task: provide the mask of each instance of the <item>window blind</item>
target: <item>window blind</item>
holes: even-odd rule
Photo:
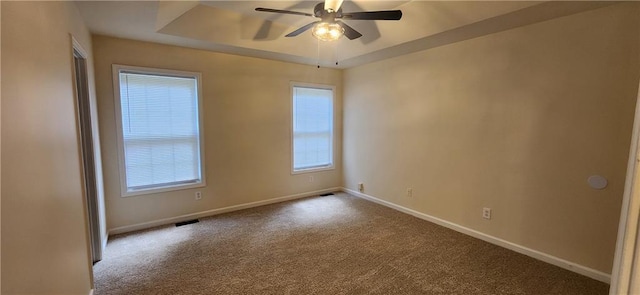
[[[294,86],[293,89],[293,170],[302,170],[329,167],[333,165],[333,91],[330,89],[324,89]]]
[[[119,73],[120,83],[120,97],[126,181],[128,191],[200,182],[201,178],[200,144],[198,120],[198,80],[194,77],[180,77],[135,73],[123,71]]]

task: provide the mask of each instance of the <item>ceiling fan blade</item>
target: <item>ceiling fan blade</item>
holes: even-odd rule
[[[286,10],[282,10],[266,8],[259,8],[261,7],[254,9],[257,11],[264,12],[268,12],[285,14],[289,14],[307,16],[313,16],[313,14],[306,13],[293,11]]]
[[[353,40],[358,38],[362,36],[363,35],[345,23],[341,21],[336,21],[339,25],[343,27],[345,31],[344,34],[349,40]]]
[[[330,9],[337,12],[342,4],[343,0],[325,0],[324,7],[325,10],[329,10]]]
[[[390,10],[388,11],[376,11],[362,12],[342,13],[341,18],[345,19],[360,20],[400,20],[402,16],[402,10]]]
[[[316,24],[320,22],[321,21],[317,21],[310,23],[284,36],[287,37],[294,37],[306,31],[312,27]]]

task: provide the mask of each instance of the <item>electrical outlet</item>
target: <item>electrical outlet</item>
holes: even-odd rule
[[[202,199],[202,195],[200,191],[196,191],[198,192],[195,192],[195,200],[200,200]]]
[[[364,190],[364,184],[362,183],[358,183],[358,190],[361,192],[365,191]]]
[[[406,192],[406,196],[408,197],[412,197],[413,192],[412,188],[407,188]]]
[[[482,217],[485,219],[491,219],[491,208],[489,208],[485,207],[484,209],[483,207]]]

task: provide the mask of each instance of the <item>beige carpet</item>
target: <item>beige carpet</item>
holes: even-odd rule
[[[607,294],[608,285],[393,210],[343,193],[334,196],[314,197],[235,212],[202,219],[198,223],[179,227],[167,226],[145,231],[112,237],[109,242],[103,260],[95,265],[95,295],[112,294]]]

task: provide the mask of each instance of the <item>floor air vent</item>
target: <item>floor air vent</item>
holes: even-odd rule
[[[200,222],[199,221],[198,219],[192,219],[194,220],[190,220],[176,223],[175,226],[177,227],[186,225],[196,223]]]
[[[322,196],[320,197],[335,195],[332,193],[325,193],[327,194],[323,194],[319,195]]]

